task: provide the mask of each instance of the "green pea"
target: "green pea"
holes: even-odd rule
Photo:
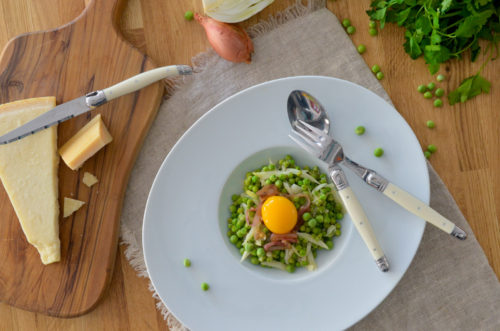
[[[240,195],[233,194],[231,198],[233,200],[231,201],[235,201],[238,200],[239,196]]]
[[[250,262],[255,265],[259,264],[259,259],[257,257],[253,256],[252,258],[251,256]]]
[[[312,217],[312,215],[308,212],[307,212],[303,214],[302,217],[304,221],[307,221],[311,219]]]
[[[419,85],[417,89],[419,91],[417,92],[424,93],[427,91],[427,86],[422,84],[423,85]]]
[[[375,72],[375,74],[379,72],[380,70],[380,66],[376,64],[374,65],[373,65],[371,69],[374,74]]]
[[[434,106],[437,107],[442,107],[443,105],[443,103],[441,99],[438,99],[434,100]]]
[[[295,266],[290,264],[286,266],[286,270],[290,273],[296,272],[295,271]]]
[[[183,261],[183,265],[186,267],[190,267],[191,265],[191,261],[187,258],[186,257]]]
[[[359,44],[357,48],[358,52],[358,53],[363,54],[366,50],[366,46],[364,44],[360,44],[360,46]]]
[[[434,121],[430,120],[429,119],[426,123],[427,127],[430,128],[434,128],[435,126],[435,125]]]
[[[251,179],[252,183],[256,183],[257,182],[259,178],[256,176],[252,176]]]
[[[349,19],[344,19],[342,22],[342,24],[345,28],[349,28],[347,27],[351,26],[351,21]]]
[[[352,34],[351,35],[355,33],[356,31],[355,27],[353,26],[348,26],[346,30],[348,34]]]
[[[204,281],[201,285],[201,289],[204,291],[208,291],[209,289],[209,285],[205,282]]]
[[[374,152],[374,156],[379,157],[380,157],[384,154],[384,150],[381,148],[379,147],[375,149]]]
[[[340,229],[341,228],[341,224],[340,223],[336,223],[335,225],[337,229]]]
[[[424,98],[428,99],[432,98],[432,93],[428,91],[427,91],[423,94]]]
[[[283,186],[283,182],[281,180],[277,180],[275,183],[275,185],[279,188],[281,188]]]
[[[340,220],[343,219],[344,216],[343,213],[338,212],[335,216],[336,220]]]
[[[317,228],[313,228],[313,233],[315,234],[319,234],[321,230],[320,229],[316,227]]]
[[[437,151],[437,147],[435,145],[431,144],[429,146],[428,144],[427,150],[432,153],[435,153]]]
[[[193,12],[188,10],[188,11],[185,12],[184,17],[185,19],[189,21],[193,20],[194,16],[194,13]]]
[[[436,79],[440,82],[445,80],[445,76],[441,74],[439,74]]]
[[[355,133],[358,135],[363,135],[365,132],[365,127],[363,126],[357,126],[355,129]]]
[[[264,166],[261,170],[263,172],[269,171],[269,170],[268,166]]]
[[[268,170],[275,170],[275,165],[273,164],[269,164],[268,168],[270,169]]]
[[[435,83],[434,82],[430,82],[427,86],[428,90],[432,91],[435,87]]]
[[[333,242],[330,240],[328,240],[327,242],[326,240],[326,244],[330,250],[333,248]]]
[[[318,215],[315,217],[318,222],[322,223],[324,221],[324,217],[322,215]]]
[[[312,227],[310,228],[315,228],[317,225],[317,220],[313,218],[308,221],[308,226]]]
[[[232,205],[231,204],[230,208],[229,208],[231,213],[237,212],[235,211],[237,210],[236,206]]]
[[[253,250],[255,247],[256,246],[252,243],[247,242],[244,246],[244,249],[249,252]]]
[[[370,28],[369,30],[369,34],[372,36],[376,36],[378,33],[377,29],[375,28]]]
[[[335,232],[335,236],[337,236],[337,237],[341,235],[341,230],[339,229],[338,228]]]
[[[441,88],[437,88],[435,92],[435,96],[440,97],[442,97],[444,94],[444,89]]]
[[[377,22],[370,20],[369,24],[369,28],[376,28],[376,23]]]
[[[428,151],[425,151],[424,154],[425,158],[429,159],[432,153]]]
[[[264,256],[265,255],[265,251],[264,248],[260,247],[257,249],[257,256],[260,257]]]
[[[281,181],[285,181],[287,179],[287,175],[285,174],[281,174],[279,178]]]
[[[273,184],[272,183],[270,179],[266,179],[265,182],[266,186],[267,185]]]
[[[238,237],[236,235],[232,235],[230,238],[230,242],[234,244],[238,241]]]
[[[377,71],[376,77],[379,81],[380,80],[384,78],[384,74],[380,71],[378,73]]]

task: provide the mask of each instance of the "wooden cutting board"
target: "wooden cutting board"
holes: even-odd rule
[[[162,84],[157,83],[135,93],[122,97],[83,115],[59,125],[58,132],[59,147],[97,114],[101,114],[114,140],[91,159],[77,172],[71,170],[61,161],[59,169],[59,200],[62,208],[63,197],[70,197],[85,201],[86,205],[70,218],[60,219],[61,262],[45,266],[41,263],[38,252],[26,240],[7,195],[0,184],[0,300],[19,308],[61,317],[68,317],[80,315],[92,309],[102,296],[110,281],[116,255],[121,208],[129,175],[145,135],[156,114],[163,92]],[[122,38],[117,31],[117,20],[123,7],[123,0],[95,0],[90,2],[80,16],[68,24],[53,30],[22,35],[10,41],[0,56],[0,104],[26,98],[55,95],[59,104],[83,95],[88,92],[107,87],[124,79],[154,67],[150,60]],[[85,170],[99,177],[99,183],[88,189],[81,181]]]

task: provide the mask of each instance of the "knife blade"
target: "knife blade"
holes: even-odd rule
[[[70,119],[93,109],[107,102],[119,97],[136,91],[155,82],[168,77],[179,75],[188,75],[192,74],[192,67],[185,65],[172,65],[158,68],[144,72],[102,90],[98,90],[87,94],[60,105],[17,128],[12,130],[4,135],[0,136],[0,145],[13,142]]]

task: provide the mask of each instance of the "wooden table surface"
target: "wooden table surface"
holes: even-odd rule
[[[480,96],[464,104],[435,108],[416,91],[416,86],[433,81],[422,59],[413,62],[402,49],[403,31],[390,24],[374,38],[368,35],[368,18],[365,13],[370,0],[355,1],[339,0],[328,2],[328,8],[341,19],[348,17],[358,30],[352,37],[354,44],[364,43],[368,50],[363,56],[368,66],[379,63],[386,76],[381,82],[393,100],[395,106],[412,128],[423,146],[433,143],[438,147],[438,152],[432,156],[431,162],[448,187],[471,226],[497,276],[500,277],[500,156],[500,60],[490,63],[482,74],[493,83],[490,94]],[[0,303],[0,330],[167,330],[161,314],[155,309],[155,301],[151,296],[146,279],[137,277],[135,272],[129,265],[123,254],[125,247],[120,245],[112,283],[105,296],[95,310],[86,315],[71,319],[60,319],[24,311]],[[191,57],[209,47],[202,29],[197,23],[184,21],[183,15],[186,10],[202,12],[201,0],[129,0],[118,23],[125,38],[148,55],[159,65],[190,63]],[[85,0],[1,0],[0,5],[0,48],[4,46],[9,39],[21,33],[57,27],[75,18],[84,8]],[[462,79],[476,72],[482,61],[481,56],[476,64],[470,64],[468,60],[452,61],[440,70],[449,78],[440,85],[447,90],[457,87]],[[248,26],[293,4],[296,0],[278,0],[259,15],[242,24]],[[424,123],[430,119],[436,121],[436,128],[430,131]]]

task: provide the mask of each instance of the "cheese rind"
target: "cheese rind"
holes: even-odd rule
[[[58,167],[59,157],[57,153],[57,127],[53,126],[35,134],[9,144],[0,146],[0,177],[29,243],[36,247],[44,264],[60,261],[59,218],[58,189]],[[22,100],[0,105],[0,136],[20,126],[55,107],[56,103],[55,97],[42,97]]]
[[[64,200],[64,208],[63,217],[65,218],[70,216],[79,209],[85,204],[85,202],[78,200],[70,198],[65,197]]]
[[[97,177],[96,177],[90,173],[89,172],[85,172],[83,177],[82,181],[86,186],[90,187],[97,183],[98,181]]]
[[[76,170],[82,166],[84,162],[91,157],[107,144],[112,141],[112,137],[103,122],[100,114],[98,114],[71,138],[59,149],[59,153],[64,161],[71,170]]]

